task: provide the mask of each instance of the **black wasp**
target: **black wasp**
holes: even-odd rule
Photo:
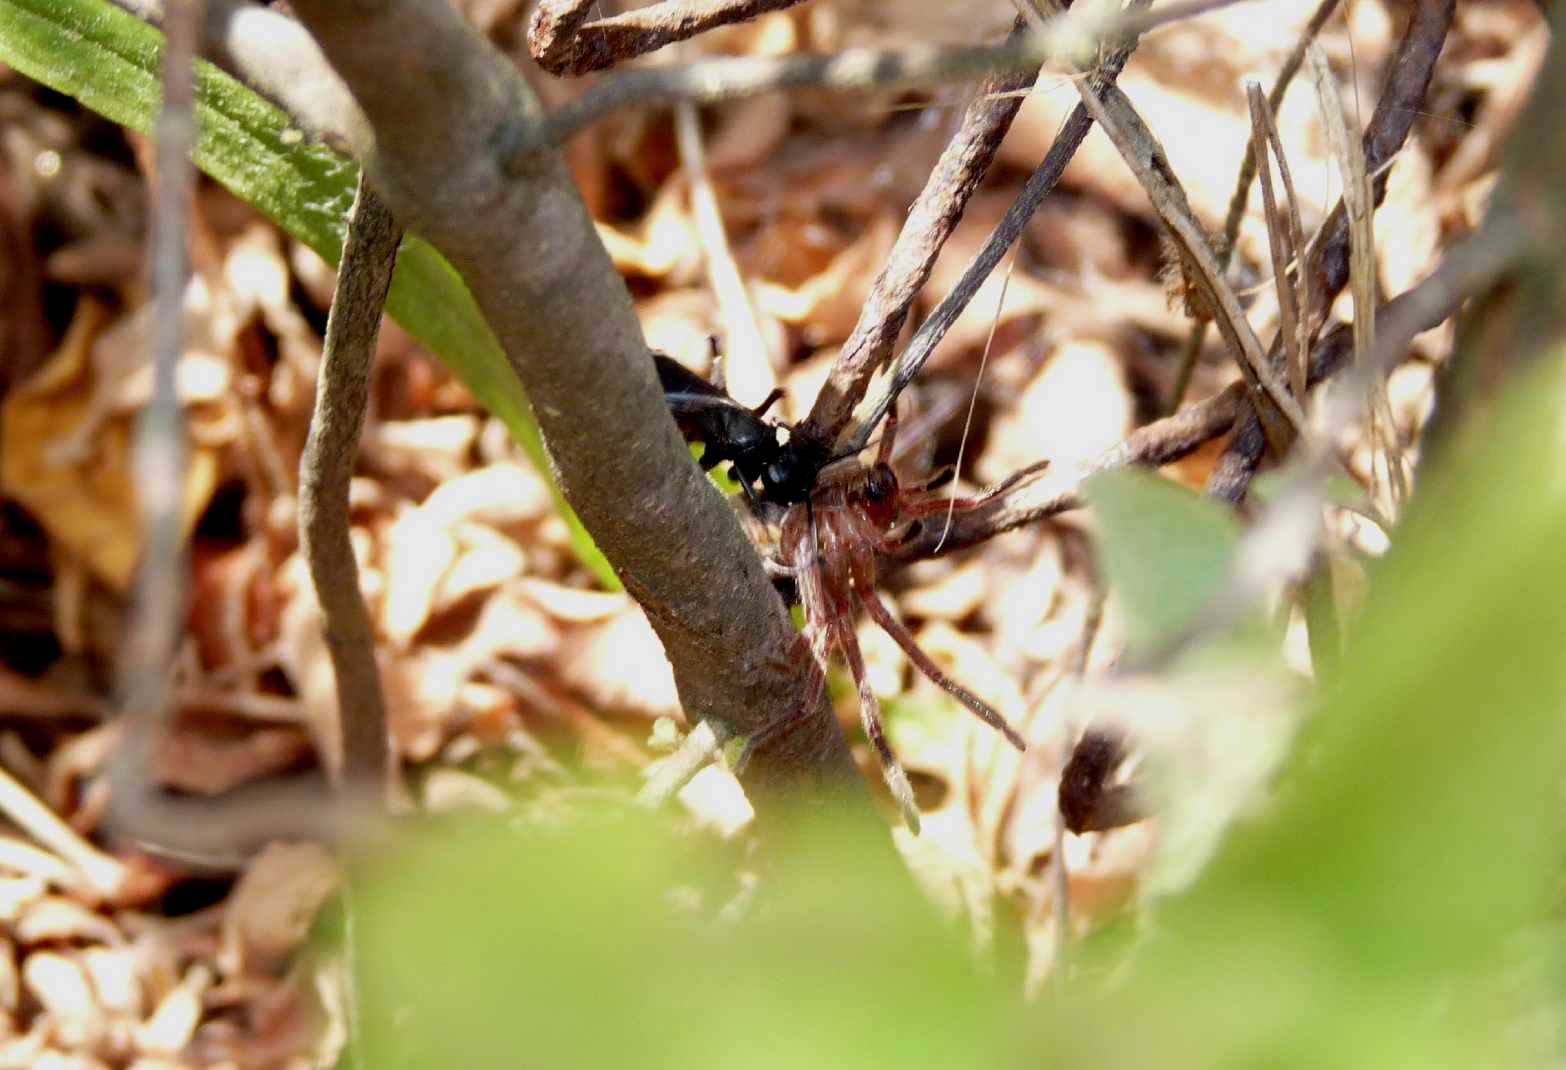
[[[761,404],[753,408],[742,405],[717,384],[707,381],[666,355],[654,351],[653,356],[666,401],[685,440],[704,443],[700,464],[704,471],[728,461],[732,477],[739,483],[759,516],[765,504],[786,508],[809,498],[822,468],[832,459],[829,446],[810,440],[789,426],[764,419],[766,411],[783,395],[781,389],[774,390]]]

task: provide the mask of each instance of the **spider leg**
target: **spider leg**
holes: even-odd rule
[[[906,498],[900,504],[899,514],[904,517],[929,517],[949,512],[969,512],[979,509],[998,496],[1008,491],[1046,468],[1051,462],[1044,460],[1018,470],[1000,482],[970,497],[934,498],[928,499]]]
[[[858,691],[862,725],[882,767],[883,775],[910,831],[916,835],[920,832],[920,818],[908,777],[886,739],[878,701],[871,687],[862,654],[849,616],[835,616],[832,625],[837,643],[842,649]]]
[[[869,584],[861,583],[856,571],[857,593],[871,618],[899,645],[912,663],[933,682],[954,697],[987,724],[998,731],[1019,751],[1026,751],[1025,741],[995,709],[946,675],[917,644],[905,626],[893,616]]]

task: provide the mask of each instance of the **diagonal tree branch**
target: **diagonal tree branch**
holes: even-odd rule
[[[555,151],[521,151],[541,113],[537,100],[503,57],[441,0],[402,0],[344,5],[333,0],[299,0],[293,5],[368,116],[374,136],[356,148],[395,215],[438,247],[466,279],[529,396],[561,489],[656,629],[666,649],[685,709],[729,735],[750,736],[781,724],[747,766],[759,810],[808,786],[846,789],[863,800],[864,788],[830,708],[799,709],[812,663],[729,505],[699,473],[667,413],[628,293],[598,239],[563,162]]]

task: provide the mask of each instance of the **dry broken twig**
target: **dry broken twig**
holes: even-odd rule
[[[863,397],[871,376],[889,360],[897,339],[945,241],[955,229],[972,194],[986,174],[1028,90],[1036,81],[1037,67],[1009,75],[994,75],[982,82],[906,218],[897,239],[828,378],[814,402],[807,426],[819,434],[834,434],[846,424],[853,409]],[[1019,18],[1012,37],[1025,30]]]
[[[801,0],[670,0],[611,16],[588,20],[599,7],[598,0],[542,0],[528,19],[528,51],[541,67],[555,76],[580,76],[656,50],[668,44],[690,38],[711,29],[755,18],[760,15],[794,6]]]
[[[1401,148],[1420,110],[1455,11],[1455,0],[1419,0],[1396,52],[1385,88],[1363,136],[1366,172],[1375,176],[1372,185],[1373,203],[1379,204],[1386,191],[1386,166]],[[1349,229],[1345,208],[1340,201],[1317,234],[1300,274],[1308,283],[1313,305],[1301,315],[1318,327],[1349,277]],[[1243,500],[1266,449],[1266,439],[1249,405],[1242,412],[1228,446],[1210,478],[1207,490],[1214,496],[1237,503]],[[1276,360],[1281,350],[1281,336],[1269,349],[1269,360]]]
[[[618,111],[664,101],[683,100],[712,103],[792,89],[810,87],[844,92],[919,87],[965,80],[994,73],[1034,70],[1050,59],[1071,59],[1093,48],[1100,41],[1134,37],[1160,25],[1212,11],[1240,0],[1177,0],[1158,10],[1106,15],[1097,10],[1069,13],[1050,20],[1047,33],[1034,32],[996,46],[931,46],[891,51],[865,48],[845,50],[832,55],[796,55],[772,58],[709,59],[675,67],[630,71],[607,78],[575,100],[546,117],[540,131],[519,131],[512,150],[518,159],[545,142],[560,144],[590,124]]]
[[[1216,252],[1220,270],[1227,273],[1231,263],[1241,224],[1248,209],[1251,185],[1255,178],[1257,165],[1256,145],[1248,144],[1242,160]],[[1277,114],[1289,86],[1303,64],[1306,51],[1337,8],[1337,0],[1321,0],[1295,45],[1279,70],[1266,97],[1268,111]],[[1181,354],[1174,384],[1166,409],[1167,414],[1177,411],[1184,399],[1195,364],[1205,342],[1209,321],[1203,319],[1193,323]]]

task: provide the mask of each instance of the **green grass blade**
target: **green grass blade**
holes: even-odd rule
[[[197,63],[198,140],[193,156],[198,167],[333,264],[339,263],[344,222],[357,178],[357,164],[323,145],[311,143],[279,109],[211,64]],[[118,123],[148,134],[160,107],[161,33],[104,0],[0,0],[0,61]],[[444,362],[490,412],[500,418],[540,472],[549,472],[540,437],[520,385],[460,276],[430,245],[411,235],[405,242],[388,300],[388,311],[416,339]],[[556,504],[570,525],[576,555],[607,587],[618,587],[612,570],[557,490]]]

